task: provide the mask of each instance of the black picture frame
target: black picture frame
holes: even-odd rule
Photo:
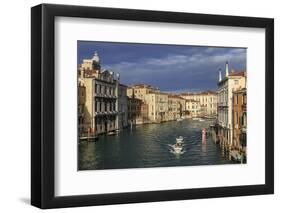
[[[70,207],[113,204],[145,202],[177,200],[187,199],[210,198],[267,194],[274,194],[274,20],[269,18],[262,18],[231,16],[186,13],[155,11],[94,7],[42,4],[31,8],[31,124],[31,204],[37,207],[45,209],[50,208]],[[54,194],[55,184],[54,156],[55,130],[55,89],[54,80],[55,76],[54,61],[55,57],[54,30],[55,17],[69,17],[92,18],[119,20],[191,24],[261,28],[266,30],[265,67],[266,103],[265,110],[266,117],[265,132],[265,184],[257,185],[235,186],[216,187],[210,188],[185,189],[121,193],[65,196],[56,197]]]

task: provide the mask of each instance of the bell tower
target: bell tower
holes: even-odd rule
[[[98,70],[99,72],[101,67],[100,64],[100,59],[96,50],[92,59],[92,69],[94,70]]]
[[[229,75],[229,68],[228,61],[226,61],[225,75],[227,78]]]

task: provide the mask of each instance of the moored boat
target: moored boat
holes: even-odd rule
[[[109,136],[111,136],[116,135],[116,131],[111,131],[106,134]]]

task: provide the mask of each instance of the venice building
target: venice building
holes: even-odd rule
[[[132,97],[142,100],[143,102],[145,101],[145,97],[147,94],[154,93],[158,93],[160,92],[159,88],[151,86],[152,85],[144,84],[135,84],[128,87],[127,92],[127,96],[131,98]]]
[[[246,71],[236,72],[235,73],[233,69],[229,74],[229,67],[228,62],[226,62],[225,71],[225,76],[223,79],[221,71],[219,72],[218,93],[218,124],[217,122],[218,128],[217,136],[218,141],[226,150],[230,150],[235,146],[233,140],[233,92],[239,89],[246,87]]]
[[[86,95],[86,90],[85,86],[83,82],[79,81],[78,84],[78,133],[80,136],[84,136],[84,134],[86,131],[87,130],[84,124],[85,115],[85,111]]]
[[[196,100],[191,99],[187,99],[186,102],[186,108],[187,116],[190,117],[197,117],[201,115],[201,113],[200,102]]]
[[[119,81],[120,77],[119,75],[107,70],[101,70],[101,66],[100,59],[96,51],[91,59],[84,59],[82,64],[80,64],[78,72],[79,76],[79,83],[85,87],[85,100],[84,109],[83,120],[79,121],[84,123],[79,123],[79,126],[83,126],[84,133],[96,135],[109,132],[114,131],[127,125],[127,102],[126,89],[124,85],[120,85]],[[78,91],[80,88],[78,86]]]
[[[187,104],[192,106],[192,104],[197,108],[196,113],[194,113],[194,110],[190,110],[191,114],[196,114],[196,115],[201,116],[216,116],[217,112],[217,93],[213,91],[201,91],[203,92],[189,93],[182,93],[181,96],[183,98],[190,101]],[[196,105],[200,104],[199,105],[199,106]],[[200,110],[200,111],[198,110],[199,108]]]
[[[172,121],[177,119],[182,118],[186,116],[186,100],[179,96],[180,95],[169,94],[168,97],[168,108],[167,121]]]
[[[246,156],[247,139],[246,141],[247,135],[247,92],[246,88],[241,88],[239,89],[234,91],[233,94],[233,102],[232,100],[233,106],[233,148],[245,154]]]
[[[148,118],[150,122],[155,123],[160,123],[168,120],[168,94],[160,92],[156,92],[154,93],[150,93],[145,95],[145,102],[148,106]]]
[[[160,92],[159,88],[157,88],[147,84],[134,84],[127,88],[128,104],[128,106],[129,122],[135,124],[143,124],[148,123],[155,122],[154,112],[152,112],[154,105],[154,99],[153,99],[151,94]]]

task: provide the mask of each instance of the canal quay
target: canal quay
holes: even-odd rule
[[[100,135],[98,140],[94,142],[83,142],[79,143],[79,155],[78,170],[120,169],[129,168],[139,168],[159,167],[182,166],[211,165],[230,164],[234,164],[234,162],[225,157],[222,152],[220,146],[212,141],[211,136],[207,136],[206,143],[202,143],[202,129],[208,129],[213,122],[212,120],[199,120],[185,119],[181,121],[173,121],[156,124],[151,124],[139,125],[124,129],[116,134],[111,136],[107,135]],[[182,153],[174,153],[170,147],[176,142],[176,136],[183,136],[184,140]]]

